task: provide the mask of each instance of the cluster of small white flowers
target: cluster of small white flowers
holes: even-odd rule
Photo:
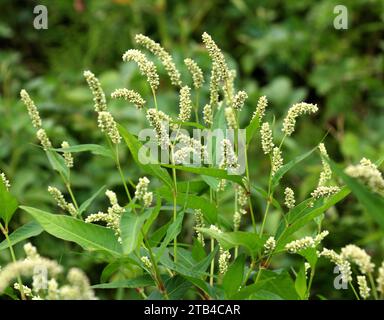
[[[377,283],[377,291],[381,293],[382,294],[384,294],[384,260],[378,270],[378,276],[376,281]]]
[[[219,89],[220,81],[219,68],[216,62],[214,61],[213,60],[212,66],[210,80],[209,88],[210,94],[210,99],[209,104],[212,108],[217,106],[219,102]]]
[[[233,108],[229,107],[228,107],[224,109],[225,117],[226,122],[227,120],[228,128],[232,129],[236,129],[237,127],[237,123],[235,110]]]
[[[104,111],[103,112],[99,112],[98,117],[98,125],[102,132],[106,133],[111,140],[113,144],[119,144],[121,141],[121,137],[117,127],[117,125],[113,117],[110,112]]]
[[[106,193],[105,193],[109,200],[110,201],[111,207],[108,208],[108,213],[113,214],[122,214],[125,210],[124,208],[119,205],[115,192],[111,191],[112,190],[107,190]]]
[[[384,195],[384,179],[381,172],[378,170],[377,166],[368,159],[364,158],[360,160],[360,164],[354,166],[352,165],[348,166],[345,171],[348,175],[352,177],[357,178],[363,183],[367,185],[371,190],[377,193]]]
[[[1,172],[0,175],[0,179],[4,185],[7,190],[9,190],[11,186],[10,182],[7,178],[5,174],[6,173]]]
[[[36,135],[40,142],[44,150],[46,151],[52,147],[52,144],[46,132],[43,128],[41,128],[37,131]]]
[[[210,228],[209,229],[213,231],[218,233],[222,233],[222,231],[215,225],[210,225]]]
[[[207,146],[203,145],[200,140],[188,136],[188,135],[184,134],[180,134],[177,138],[178,143],[177,146],[181,146],[184,151],[181,152],[186,156],[187,156],[191,153],[192,153],[196,156],[198,161],[202,159],[207,159],[208,155]],[[184,159],[186,158],[181,158]]]
[[[336,186],[319,186],[321,187],[317,187],[311,194],[312,197],[316,199],[318,199],[331,196],[331,195],[335,194],[340,191],[340,188]]]
[[[319,187],[324,186],[325,186],[328,181],[331,180],[332,176],[332,172],[329,163],[325,160],[329,158],[327,151],[325,147],[324,143],[320,143],[319,146],[319,150],[322,157],[321,162],[322,160],[322,166],[323,168],[321,174],[320,172],[320,177],[318,185]]]
[[[63,155],[65,163],[65,164],[68,168],[72,168],[74,164],[74,160],[72,154],[70,152],[64,151]],[[63,141],[61,145],[62,149],[66,149],[70,147],[69,143],[67,141]]]
[[[179,115],[179,120],[183,122],[185,122],[189,120],[191,115],[192,105],[190,90],[191,89],[187,86],[183,86],[180,90],[180,94],[179,109],[180,110]]]
[[[29,257],[26,259],[10,263],[0,270],[0,294],[8,287],[12,280],[20,276],[26,277],[30,277],[34,275],[36,269],[42,270],[42,269],[46,270],[50,275],[55,276],[62,272],[62,267],[55,261],[44,258],[37,255],[34,257]]]
[[[144,106],[146,102],[138,92],[124,88],[120,88],[122,89],[116,89],[110,96],[114,99],[123,99],[129,101],[129,102],[134,104],[137,109],[142,109]]]
[[[140,259],[146,268],[151,269],[152,267],[152,263],[149,258],[148,256],[142,256]]]
[[[70,285],[65,285],[58,289],[60,299],[65,300],[95,300],[97,299],[87,277],[81,269],[75,268],[71,268],[67,275],[67,280]]]
[[[182,86],[181,78],[180,73],[177,69],[175,63],[174,63],[171,55],[158,43],[154,41],[148,37],[138,33],[135,37],[135,41],[146,48],[159,58],[164,66],[171,80],[171,83],[176,86]]]
[[[257,116],[259,119],[260,122],[263,118],[265,114],[265,110],[268,104],[268,100],[267,100],[266,96],[261,96],[258,100],[256,109],[253,114],[252,119],[253,119]]]
[[[201,88],[204,82],[204,78],[203,73],[201,69],[194,60],[190,59],[191,58],[186,58],[184,61],[184,62],[192,76],[194,88],[197,89]]]
[[[221,142],[222,154],[222,158],[220,164],[220,168],[223,169],[237,169],[239,165],[238,166],[238,161],[237,157],[234,152],[232,144],[229,139],[223,139]]]
[[[272,236],[268,238],[264,245],[264,254],[269,254],[273,252],[275,250],[276,246],[276,241],[274,237]]]
[[[277,147],[275,147],[272,152],[272,156],[271,171],[271,175],[274,176],[279,169],[283,166],[283,159],[281,150]]]
[[[213,117],[212,108],[210,104],[206,104],[203,109],[203,118],[204,122],[208,125],[212,125],[213,121]]]
[[[340,255],[335,252],[334,250],[330,250],[326,248],[324,248],[320,254],[319,252],[319,256],[322,256],[328,259],[332,262],[337,265],[341,274],[343,281],[347,282],[352,280],[352,275],[351,266],[349,262]]]
[[[219,272],[222,276],[223,275],[227,272],[228,268],[229,261],[231,257],[231,255],[229,251],[227,250],[225,250],[220,247],[220,253],[218,261],[219,265]]]
[[[268,122],[264,122],[261,127],[260,131],[261,137],[262,147],[264,154],[270,154],[272,151],[274,147],[272,132],[272,131]]]
[[[17,281],[13,286],[15,290],[16,290],[20,292],[22,291],[26,297],[30,297],[32,298],[33,296],[32,289],[25,285],[22,286],[23,289],[21,290],[20,284]]]
[[[185,164],[189,163],[189,159],[192,153],[193,154],[195,151],[196,150],[189,146],[184,146],[186,147],[183,147],[174,152],[173,156],[173,160],[175,164]]]
[[[360,296],[364,299],[365,299],[369,298],[371,289],[368,286],[367,281],[365,276],[357,276],[357,280],[359,289]]]
[[[232,69],[228,71],[228,77],[223,87],[223,89],[224,97],[228,105],[231,105],[233,108],[234,90],[235,92],[234,86],[235,88],[234,83],[236,76],[236,70],[234,69]]]
[[[88,71],[84,71],[84,76],[93,95],[94,107],[96,112],[102,112],[107,110],[107,107],[105,95],[100,83],[96,76],[90,71],[86,70]]]
[[[317,105],[302,102],[300,103],[294,104],[288,111],[286,118],[283,121],[283,127],[282,131],[288,136],[290,136],[294,131],[295,130],[296,118],[304,114],[310,114],[314,113],[318,111],[318,109]]]
[[[238,111],[239,111],[243,108],[245,101],[248,97],[247,93],[244,91],[240,91],[234,96],[232,104],[232,108]]]
[[[307,262],[304,263],[304,267],[306,278],[308,273],[308,272],[311,268],[311,265]]]
[[[85,222],[88,223],[100,222],[104,222],[106,223],[106,227],[112,229],[115,233],[116,236],[120,236],[120,223],[121,215],[115,213],[111,211],[107,212],[109,213],[100,212],[92,214],[86,217]]]
[[[202,36],[203,42],[213,62],[217,64],[218,67],[219,77],[220,80],[225,81],[228,79],[229,73],[225,58],[221,50],[220,49],[213,40],[210,35],[205,32],[204,32]]]
[[[302,250],[309,248],[314,248],[319,245],[324,238],[329,234],[329,232],[325,230],[318,234],[315,238],[308,236],[298,240],[295,240],[287,244],[286,244],[285,248],[288,252],[292,253],[296,253]]]
[[[136,62],[142,75],[146,76],[147,80],[151,87],[153,91],[156,91],[159,85],[159,78],[156,67],[152,61],[148,60],[146,56],[140,51],[135,49],[131,49],[127,51],[126,51],[123,56],[123,61],[127,62],[132,61]]]
[[[237,193],[237,202],[238,206],[240,209],[240,213],[245,214],[246,212],[243,208],[245,207],[248,201],[249,197],[248,193],[247,192],[242,186],[238,185],[236,185],[235,189]]]
[[[228,127],[232,129],[236,129],[237,127],[237,123],[235,111],[232,107],[226,107],[225,110],[225,116]]]
[[[200,228],[204,228],[205,227],[204,218],[202,213],[200,209],[195,209],[194,212],[195,227],[196,231],[197,239],[201,244],[203,247],[205,243],[204,236],[199,230],[196,229]]]
[[[294,192],[291,188],[287,187],[286,187],[284,192],[285,198],[285,204],[287,208],[292,209],[295,205],[295,197]]]
[[[363,249],[353,244],[349,244],[341,249],[341,256],[345,259],[356,264],[359,268],[362,274],[372,273],[375,267],[375,266],[371,261],[371,256]]]
[[[242,215],[239,211],[238,209],[237,212],[236,210],[233,216],[233,227],[234,231],[238,231],[240,227],[242,216]]]
[[[25,253],[27,258],[33,259],[41,257],[40,256],[38,252],[37,253],[37,248],[33,246],[30,242],[27,242],[23,247]]]
[[[66,201],[63,195],[60,190],[55,187],[49,186],[48,189],[48,191],[53,198],[56,202],[59,207],[65,211],[67,211],[71,216],[75,216],[77,215],[77,211],[73,204]]]
[[[166,124],[164,123],[167,122],[168,124],[168,118],[164,117],[166,115],[160,111],[155,110],[157,109],[152,108],[147,110],[147,112],[146,116],[151,125],[154,129],[158,142],[159,146],[163,149],[167,149],[170,144],[169,136]]]
[[[139,178],[139,181],[136,187],[135,193],[135,197],[139,200],[143,200],[144,204],[144,207],[148,207],[151,205],[153,198],[153,194],[152,192],[148,192],[148,186],[150,182],[150,180],[146,177],[141,177],[143,178]]]
[[[26,90],[22,89],[20,92],[21,99],[27,108],[30,117],[32,122],[33,126],[38,129],[41,128],[42,124],[38,109],[33,101],[30,97]]]

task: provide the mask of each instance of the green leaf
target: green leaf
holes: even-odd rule
[[[172,222],[168,229],[165,237],[160,246],[159,250],[157,251],[156,258],[157,261],[161,258],[166,248],[171,241],[176,238],[181,231],[184,216],[184,212],[180,212],[177,216],[175,221]]]
[[[295,287],[296,291],[300,298],[302,300],[306,299],[307,285],[305,268],[304,263],[303,263],[300,268],[300,270],[296,277],[295,283]]]
[[[192,284],[184,278],[179,275],[173,276],[166,280],[165,285],[168,295],[169,299],[172,300],[179,300],[183,298],[188,290],[192,287]]]
[[[38,235],[43,231],[43,228],[35,221],[31,221],[17,229],[11,234],[9,236],[12,246],[22,241]],[[9,246],[8,242],[9,241],[5,240],[4,241],[0,243],[0,251],[8,248]]]
[[[81,205],[79,208],[79,215],[82,215],[83,211],[84,213],[92,203],[100,193],[104,192],[104,191],[106,188],[106,186],[104,185],[95,193],[88,199],[83,203]]]
[[[126,143],[131,153],[133,158],[136,163],[143,171],[148,173],[157,177],[165,183],[169,188],[173,189],[173,184],[172,180],[167,171],[158,164],[143,164],[140,162],[138,157],[139,151],[142,145],[135,136],[128,132],[125,128],[118,124],[119,131]]]
[[[232,181],[237,183],[244,187],[244,184],[242,180],[242,176],[238,175],[229,175],[226,170],[219,169],[215,168],[201,167],[189,167],[176,165],[172,165],[162,164],[163,167],[172,168],[174,168],[178,170],[192,173],[214,177],[218,178]]]
[[[142,240],[142,235],[141,231],[145,221],[152,212],[151,208],[144,213],[145,214],[139,215],[131,212],[127,212],[123,213],[120,223],[120,226],[122,242],[123,252],[127,255],[132,252],[141,244]]]
[[[93,284],[92,288],[97,289],[108,289],[129,288],[137,288],[151,286],[155,285],[153,279],[148,275],[144,275],[133,279],[120,280],[109,283],[105,283],[94,285]]]
[[[278,239],[278,243],[276,249],[277,250],[281,248],[288,242],[288,238],[294,233],[306,225],[311,221],[322,214],[331,207],[345,198],[350,192],[350,191],[347,187],[343,187],[339,192],[331,196],[324,201],[323,199],[317,200],[312,207],[307,206],[312,199],[308,199],[304,201],[293,209],[287,217],[289,225],[287,227],[284,222],[282,222],[276,234],[276,238]]]
[[[67,182],[69,179],[69,169],[66,165],[64,159],[61,155],[54,151],[50,150],[49,150],[45,152],[51,165],[54,170],[57,171]]]
[[[67,148],[60,148],[50,149],[52,150],[60,152],[68,152],[73,153],[86,152],[90,152],[95,155],[99,155],[110,158],[114,159],[114,157],[110,149],[107,148],[103,146],[95,144],[81,144],[79,145],[71,146]]]
[[[23,206],[20,208],[27,212],[50,234],[61,239],[74,242],[81,246],[87,250],[99,250],[107,252],[115,256],[120,256],[122,252],[121,246],[118,242],[116,236],[112,230],[95,224],[87,223],[69,216],[60,215],[54,214],[30,207]]]
[[[303,250],[301,250],[297,253],[302,256],[303,256],[310,265],[313,270],[316,266],[318,259],[317,251],[316,248],[314,248],[310,247]]]
[[[246,128],[246,145],[248,146],[258,130],[259,130],[260,126],[260,121],[259,116],[255,116]]]
[[[6,226],[7,226],[13,215],[18,207],[17,199],[8,191],[1,178],[0,181],[0,217],[4,222]]]
[[[272,178],[271,185],[272,189],[276,188],[276,187],[279,183],[279,182],[284,175],[297,164],[304,160],[305,159],[314,152],[317,148],[317,146],[309,151],[297,157],[281,167],[275,174]]]
[[[334,173],[342,179],[359,201],[365,208],[368,214],[370,214],[375,221],[380,225],[382,230],[384,230],[384,197],[372,192],[368,187],[361,183],[358,179],[350,177],[346,174],[333,161],[329,160],[329,162]]]
[[[157,197],[156,202],[156,206],[150,209],[149,208],[150,212],[146,221],[143,226],[143,231],[145,235],[147,234],[150,228],[158,216],[160,212],[161,206],[161,198],[159,197]]]
[[[176,199],[177,204],[183,207],[194,209],[200,209],[208,223],[212,224],[216,223],[217,219],[217,209],[215,205],[214,205],[208,200],[201,196],[194,195],[182,193],[178,192]],[[168,201],[172,201],[173,197],[172,192],[168,189],[162,188],[159,194],[160,194]]]
[[[263,241],[261,239],[257,234],[250,232],[239,231],[231,232],[218,232],[211,229],[205,228],[198,228],[198,230],[212,237],[218,241],[223,249],[228,250],[235,247],[240,246],[245,247],[252,256],[255,256],[263,245]]]
[[[256,283],[243,287],[241,290],[229,298],[232,300],[244,300],[248,298],[251,295],[255,293],[260,291],[260,290],[268,285],[268,283],[273,279],[267,279],[263,280],[260,280]]]
[[[242,284],[244,276],[245,259],[245,255],[241,255],[237,257],[237,258],[231,265],[225,275],[223,279],[222,285],[224,289],[225,293],[225,294],[228,298],[233,295],[238,291]]]

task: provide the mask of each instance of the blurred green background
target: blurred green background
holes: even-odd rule
[[[173,56],[185,79],[189,79],[182,62],[185,57],[193,57],[209,75],[210,61],[201,44],[201,34],[206,30],[223,50],[231,66],[237,70],[238,76],[236,87],[249,93],[246,109],[242,114],[243,125],[247,124],[261,94],[269,98],[268,119],[272,120],[274,114],[278,125],[291,104],[302,100],[318,104],[320,111],[317,116],[299,123],[297,133],[286,142],[285,158],[290,159],[316,145],[327,132],[326,142],[331,158],[346,165],[357,162],[364,156],[376,162],[384,153],[384,0],[364,0],[344,1],[348,9],[348,30],[336,30],[333,26],[334,8],[340,1],[327,0],[317,1],[233,0],[189,1],[81,0],[69,1],[56,0],[36,1],[0,0],[0,167],[12,180],[13,190],[21,203],[53,211],[57,209],[46,191],[48,185],[63,186],[49,166],[44,153],[37,147],[33,129],[24,106],[19,100],[19,89],[27,89],[41,111],[45,128],[56,146],[66,139],[73,145],[83,143],[103,143],[93,111],[92,97],[82,75],[83,70],[90,69],[98,76],[108,97],[115,88],[127,87],[135,89],[144,95],[148,94],[144,81],[133,64],[123,64],[121,56],[127,49],[135,47],[133,39],[136,33],[146,34],[162,44]],[[323,226],[332,233],[325,242],[326,246],[337,249],[350,242],[366,246],[378,262],[382,257],[383,239],[373,223],[352,196],[327,213]],[[104,184],[118,192],[121,188],[114,164],[91,155],[76,154],[76,167],[73,182],[77,197],[83,201]],[[89,255],[80,255],[77,247],[44,234],[35,240],[41,253],[58,259],[69,266],[81,265],[96,284],[103,265]],[[321,165],[319,157],[312,157],[284,179],[286,184],[295,189],[301,200],[316,186]],[[123,102],[109,101],[111,109],[116,119],[134,133],[147,126],[144,115]],[[331,298],[345,297],[345,293],[332,289],[333,269],[330,264],[323,264],[324,273],[319,272],[314,284],[315,292]],[[178,111],[176,91],[160,68],[162,79],[158,97],[162,109],[175,115]],[[258,184],[265,184],[263,173],[269,165],[256,142],[251,151],[251,175]],[[33,29],[33,7],[39,4],[47,5],[49,23],[47,31]],[[125,173],[135,180],[142,175],[129,159],[128,154],[123,154]],[[13,222],[14,229],[30,218],[19,214]],[[231,197],[228,193],[228,209],[222,212],[230,218],[232,213]],[[274,231],[275,224],[272,213],[268,228]],[[101,200],[93,205],[94,210],[107,204]],[[0,262],[8,258],[4,252],[0,257]],[[283,260],[280,265],[290,264],[291,260]]]

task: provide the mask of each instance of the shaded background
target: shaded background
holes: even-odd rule
[[[349,26],[348,30],[335,30],[333,26],[334,8],[341,1],[270,1],[237,0],[151,1],[119,0],[32,1],[0,0],[0,167],[10,178],[20,203],[52,211],[56,209],[46,190],[48,185],[62,186],[49,166],[44,153],[37,147],[33,129],[24,106],[19,101],[20,88],[27,89],[41,111],[48,134],[57,147],[65,139],[72,144],[89,143],[103,143],[93,111],[92,97],[82,75],[83,70],[90,69],[98,76],[108,97],[115,88],[126,87],[136,89],[145,96],[147,87],[133,64],[122,64],[121,56],[127,49],[135,47],[133,39],[136,33],[146,34],[162,44],[173,56],[185,79],[189,79],[182,61],[186,57],[193,57],[209,75],[210,61],[201,44],[201,34],[206,30],[223,50],[231,66],[237,70],[236,88],[248,91],[249,98],[241,119],[246,126],[261,94],[269,98],[269,121],[274,111],[278,124],[291,104],[302,100],[318,104],[320,111],[317,116],[300,122],[294,137],[286,141],[285,159],[290,159],[316,145],[327,132],[326,144],[331,158],[345,165],[358,162],[363,155],[376,162],[384,153],[384,1],[366,0],[343,1],[348,9]],[[351,196],[327,213],[323,226],[332,233],[325,242],[326,246],[336,249],[350,242],[366,246],[377,263],[382,258],[383,238],[369,217]],[[91,155],[77,154],[73,183],[80,202],[86,199],[102,185],[120,191],[119,178],[112,163]],[[97,257],[82,253],[77,247],[44,234],[35,240],[42,254],[61,260],[67,266],[80,266],[87,271],[93,283],[99,283],[99,275],[104,265],[97,263]],[[312,157],[284,179],[296,190],[300,199],[305,198],[316,186],[321,166],[319,157]],[[147,126],[144,115],[123,102],[109,101],[110,107],[116,119],[134,133]],[[348,297],[346,293],[332,289],[333,269],[330,264],[324,264],[314,281],[314,292],[331,298]],[[162,109],[174,115],[178,112],[178,96],[160,67],[162,79],[158,99]],[[263,185],[268,163],[261,153],[258,141],[251,149],[251,175],[258,184]],[[47,5],[49,24],[48,30],[34,30],[33,25],[33,7],[38,4]],[[123,154],[126,174],[136,180],[142,174],[130,160],[128,154]],[[223,215],[232,216],[231,194],[227,194],[228,210],[225,205]],[[19,213],[14,221],[14,227],[27,221],[28,217]],[[276,225],[277,214],[271,213],[268,228],[272,232]],[[291,264],[291,256],[275,263],[277,267]],[[100,199],[91,209],[96,211],[107,203]],[[0,252],[0,263],[8,258]],[[186,232],[185,237],[190,237],[192,232]]]

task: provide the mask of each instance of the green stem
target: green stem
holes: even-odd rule
[[[245,148],[245,159],[246,171],[246,175],[248,183],[248,193],[249,191],[248,203],[250,210],[251,217],[252,223],[253,228],[255,233],[257,232],[257,229],[254,215],[252,202],[251,195],[252,194],[251,189],[250,177],[249,170],[247,152],[247,148]]]
[[[213,286],[214,275],[214,271],[215,261],[214,256],[211,262],[210,269],[210,286]],[[211,238],[211,252],[215,251],[214,250],[214,240],[215,239]]]
[[[355,289],[351,281],[349,281],[349,283],[354,294],[357,300],[360,300],[360,298]]]
[[[307,299],[309,299],[310,296],[310,292],[312,284],[315,274],[315,267],[313,270],[311,267],[311,272],[309,281],[306,294]]]
[[[17,262],[16,258],[11,241],[8,235],[8,229],[6,225],[5,229],[1,223],[0,224],[0,229],[6,238],[9,248],[11,256],[13,263],[15,263]],[[26,300],[26,296],[25,296],[23,284],[21,278],[19,274],[17,275],[17,279],[20,289],[21,299],[24,300]]]
[[[129,201],[130,202],[132,201],[132,197],[131,196],[127,185],[125,179],[124,174],[123,174],[119,158],[118,145],[116,145],[115,156],[116,165],[120,175],[122,181]],[[129,181],[132,186],[133,182],[131,181]]]
[[[368,276],[372,289],[373,295],[375,299],[375,300],[379,300],[379,299],[376,286],[372,276],[372,273],[370,272],[369,271]]]

